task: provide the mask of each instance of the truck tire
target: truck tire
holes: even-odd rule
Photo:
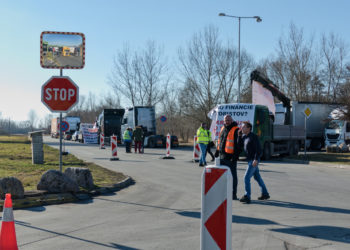
[[[296,141],[293,146],[293,155],[298,155],[300,148],[300,146],[298,141]]]
[[[312,139],[311,143],[310,148],[314,150],[321,150],[322,148],[322,143],[321,139],[315,138],[317,139]]]
[[[263,154],[262,159],[265,160],[269,160],[271,157],[270,143],[269,142],[265,142],[264,145],[263,150]]]
[[[151,148],[155,148],[155,140],[154,139],[150,139],[148,142],[148,146]]]

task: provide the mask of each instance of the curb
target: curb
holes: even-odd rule
[[[325,162],[310,161],[306,160],[288,159],[281,158],[280,161],[288,163],[304,164],[307,165],[317,165],[325,167],[335,168],[344,169],[350,169],[350,165],[344,165],[335,163]]]
[[[40,206],[53,205],[65,203],[71,203],[79,201],[91,199],[95,196],[101,195],[118,191],[131,185],[135,184],[134,180],[130,176],[121,181],[111,186],[102,187],[91,191],[80,192],[75,194],[71,193],[67,193],[51,194],[44,192],[37,194],[29,194],[26,198],[20,199],[12,199],[13,205],[13,209],[18,209],[34,207]],[[0,212],[4,211],[3,210],[3,206],[4,200],[0,200]]]

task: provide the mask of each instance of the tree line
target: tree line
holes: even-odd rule
[[[156,106],[157,114],[167,116],[167,121],[163,123],[157,120],[157,132],[175,134],[185,141],[192,137],[201,122],[210,122],[206,114],[218,104],[237,102],[238,92],[238,49],[229,41],[224,41],[220,39],[218,28],[211,25],[196,33],[187,41],[186,45],[178,49],[177,59],[170,63],[164,52],[164,48],[153,41],[148,41],[141,50],[132,50],[127,43],[115,55],[112,68],[107,80],[113,92],[100,97],[90,92],[88,96],[81,96],[78,104],[67,114],[81,117],[82,122],[94,122],[104,108],[120,108],[122,104],[130,106]],[[350,83],[349,78],[350,70],[348,46],[342,38],[333,33],[309,36],[305,34],[304,30],[291,23],[286,34],[282,33],[276,44],[276,49],[269,57],[258,62],[245,50],[241,50],[241,74],[242,78],[241,95],[241,102],[251,103],[250,73],[257,68],[266,75],[292,100],[331,103],[340,103],[349,108]],[[51,117],[47,116],[47,121],[40,122],[42,126],[46,126]]]

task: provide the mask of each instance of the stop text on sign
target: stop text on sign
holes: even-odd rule
[[[69,101],[73,99],[75,95],[76,92],[75,89],[69,89],[61,88],[63,89],[55,88],[46,88],[44,98],[48,101],[52,100],[52,99],[56,101],[59,100],[64,101],[68,100]]]
[[[41,95],[41,99],[43,103],[47,108],[53,112],[66,112],[70,110],[74,106],[78,103],[79,95],[79,88],[73,81],[73,80],[66,76],[54,76],[47,80],[42,87]]]

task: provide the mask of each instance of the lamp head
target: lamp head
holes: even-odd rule
[[[224,13],[219,13],[219,16],[226,16],[226,14]]]
[[[254,19],[255,17],[257,22],[261,22],[262,20],[260,16],[254,16]]]

